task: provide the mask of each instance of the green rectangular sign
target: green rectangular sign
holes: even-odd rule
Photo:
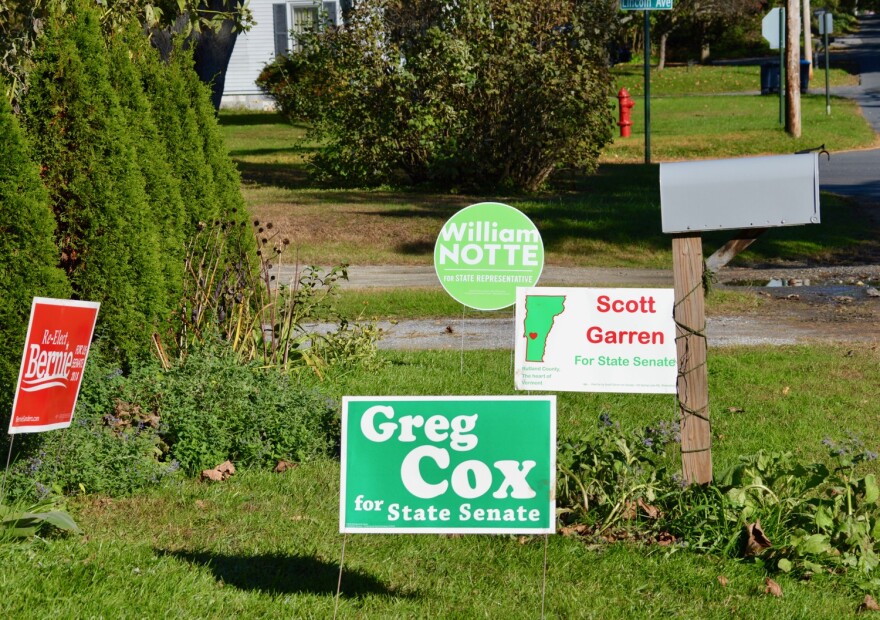
[[[620,0],[620,10],[673,10],[673,0]]]
[[[365,533],[427,533],[538,534],[555,532],[556,408],[555,396],[439,397],[388,397],[343,397],[340,511],[340,532]]]

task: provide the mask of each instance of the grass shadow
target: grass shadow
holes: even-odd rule
[[[339,575],[339,565],[322,561],[313,557],[276,554],[246,555],[229,555],[211,552],[155,549],[156,553],[162,556],[175,558],[193,565],[203,566],[211,570],[217,580],[245,591],[258,591],[270,594],[290,594],[303,593],[335,596]],[[357,598],[372,594],[381,596],[413,598],[413,593],[402,593],[364,572],[350,569],[343,571],[341,595],[348,598]]]
[[[242,112],[228,111],[224,110],[218,117],[218,121],[221,126],[248,126],[271,125],[283,124],[306,129],[307,125],[300,123],[291,123],[281,115],[277,113],[263,112]]]
[[[266,156],[288,154],[307,154],[319,151],[318,147],[310,146],[290,146],[292,147],[270,148],[240,149],[231,150],[229,154],[234,159],[242,157],[255,156]]]
[[[309,182],[309,174],[305,167],[286,164],[249,163],[239,160],[234,160],[241,176],[242,183],[246,185],[251,184],[276,187],[284,189],[295,189],[303,186]]]

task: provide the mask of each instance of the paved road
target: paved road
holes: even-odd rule
[[[860,73],[860,85],[852,87],[835,89],[834,94],[851,98],[858,102],[863,114],[878,134],[880,134],[880,14],[860,17],[860,30],[857,35],[838,38],[835,42],[835,54],[843,55],[858,64]],[[830,160],[820,156],[820,188],[824,191],[855,197],[867,204],[875,205],[880,214],[880,149],[834,153],[834,145],[829,143],[828,148],[832,153]]]

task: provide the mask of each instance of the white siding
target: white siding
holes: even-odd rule
[[[228,67],[224,89],[224,105],[248,105],[245,101],[252,100],[257,107],[261,107],[262,102],[266,101],[255,82],[265,65],[272,61],[275,56],[273,13],[273,5],[285,0],[251,0],[249,7],[256,22],[248,32],[243,32],[238,35]],[[341,22],[341,9],[337,1],[335,14],[337,23]],[[302,4],[304,0],[287,0],[288,3]]]
[[[251,0],[249,5],[256,23],[248,32],[243,32],[238,35],[228,67],[224,89],[224,97],[228,95],[258,95],[262,93],[254,82],[265,65],[273,60],[275,55],[274,50],[272,4],[273,0]]]

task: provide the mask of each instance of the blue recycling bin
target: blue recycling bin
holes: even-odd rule
[[[761,64],[760,81],[762,95],[779,93],[780,85],[780,64],[778,60],[776,61],[766,61]],[[807,60],[800,60],[800,92],[803,94],[807,93],[809,82],[809,76],[810,62]]]

